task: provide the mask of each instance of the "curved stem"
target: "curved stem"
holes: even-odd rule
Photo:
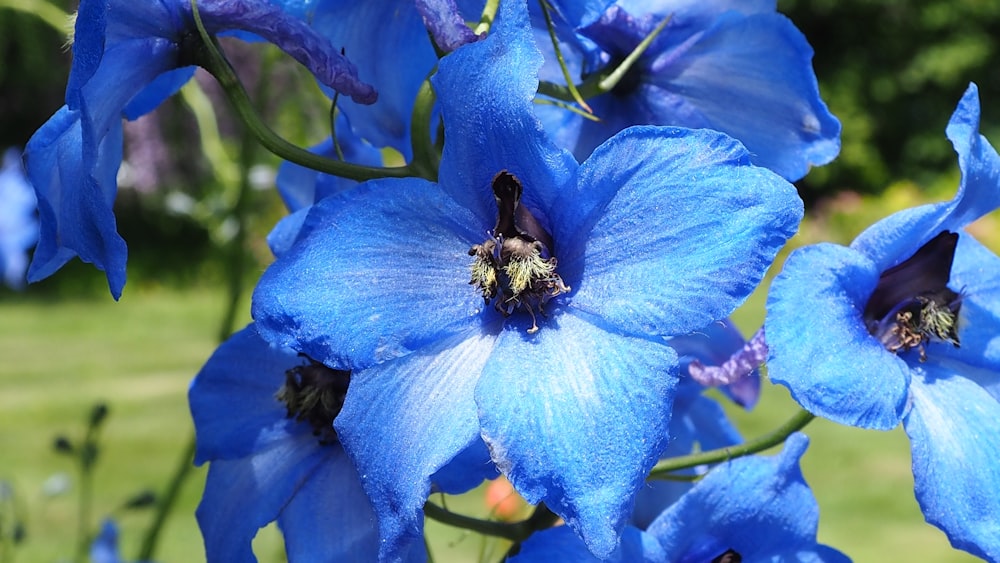
[[[479,24],[474,29],[474,33],[478,35],[489,32],[493,22],[495,20],[499,5],[499,0],[487,0],[482,12]]]
[[[436,95],[429,79],[424,80],[417,94],[413,109],[411,123],[411,144],[413,159],[409,167],[410,173],[420,176],[431,181],[436,181],[440,160],[440,156],[434,143],[431,138],[431,130],[433,115],[433,109],[436,102]],[[431,76],[437,70],[436,66],[431,72]]]
[[[760,452],[782,443],[790,434],[801,429],[814,419],[815,415],[801,408],[796,414],[783,424],[771,432],[742,444],[695,454],[667,459],[657,464],[649,474],[649,479],[666,479],[673,478],[670,472],[698,466],[717,463]]]
[[[202,67],[215,77],[233,108],[242,121],[264,147],[281,158],[320,172],[360,181],[388,177],[404,177],[413,175],[413,171],[407,166],[388,168],[364,166],[339,161],[316,155],[293,144],[281,137],[267,126],[257,114],[247,93],[235,72],[227,60],[222,56],[213,40],[206,32],[195,6],[193,13],[201,41],[189,54],[192,59],[191,63]]]
[[[425,515],[434,520],[451,526],[471,530],[486,535],[504,538],[516,543],[523,541],[536,531],[550,527],[560,518],[553,513],[542,503],[537,506],[530,517],[521,521],[511,523],[480,519],[455,513],[429,501],[424,504]]]

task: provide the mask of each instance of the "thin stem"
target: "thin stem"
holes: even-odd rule
[[[152,523],[144,536],[137,561],[152,561],[160,533],[167,517],[178,497],[182,486],[194,467],[195,437],[192,432],[169,484],[163,496],[157,504],[157,509]]]
[[[553,21],[549,9],[548,0],[539,0],[539,4],[543,14],[550,39],[552,44],[556,59],[562,72],[563,77],[567,84],[567,89],[575,102],[581,106],[587,113],[594,113],[573,83],[573,79],[567,66],[561,50]]]
[[[436,181],[440,160],[440,156],[430,135],[433,116],[433,108],[436,102],[436,96],[428,76],[422,84],[418,92],[413,109],[411,123],[411,146],[413,154],[413,159],[410,165],[410,172],[432,181]],[[436,66],[431,72],[431,76],[437,70]]]
[[[357,165],[326,158],[300,148],[281,137],[266,125],[256,112],[250,98],[232,67],[219,51],[214,41],[205,30],[195,6],[193,15],[202,41],[200,45],[191,51],[192,62],[202,67],[215,77],[233,108],[244,124],[253,134],[261,145],[283,159],[320,172],[360,181],[388,177],[404,177],[413,175],[413,171],[407,166],[388,168]]]
[[[493,22],[495,20],[499,5],[499,0],[487,0],[482,13],[479,24],[474,29],[474,33],[478,35],[489,32]]]
[[[802,408],[796,414],[778,428],[759,437],[739,445],[678,457],[667,459],[656,465],[650,473],[648,479],[660,479],[673,478],[670,472],[698,466],[717,463],[760,452],[782,443],[790,434],[803,428],[816,417]]]
[[[538,505],[532,515],[528,518],[518,522],[510,523],[474,518],[452,512],[428,500],[424,506],[425,515],[434,520],[455,527],[471,530],[486,535],[504,538],[516,543],[525,540],[533,533],[538,530],[550,527],[560,518],[553,513],[542,503]]]

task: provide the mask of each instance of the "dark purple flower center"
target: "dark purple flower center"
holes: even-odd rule
[[[504,169],[493,178],[492,187],[498,209],[498,220],[487,240],[470,248],[468,254],[474,257],[470,283],[480,291],[487,304],[493,301],[496,309],[506,316],[521,307],[530,313],[533,323],[528,333],[538,331],[534,313],[536,309],[544,315],[544,305],[549,299],[570,290],[556,271],[557,259],[551,254],[552,238],[526,207],[519,204],[524,187],[516,177]]]
[[[949,342],[958,347],[957,323],[962,297],[947,287],[958,239],[957,233],[943,231],[916,251],[912,257],[882,273],[875,290],[866,305],[863,316],[870,334],[876,337],[888,351],[896,353],[917,348],[922,362],[926,360],[925,344],[932,340]]]
[[[288,418],[294,418],[298,421],[310,424],[313,434],[322,445],[337,443],[337,435],[332,423],[343,407],[350,379],[350,372],[332,369],[311,359],[308,364],[293,367],[285,372],[285,382],[275,395],[276,399],[286,405]]]

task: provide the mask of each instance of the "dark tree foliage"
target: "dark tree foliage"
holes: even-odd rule
[[[986,0],[779,0],[777,7],[803,31],[815,50],[814,65],[824,99],[843,124],[843,143],[840,157],[833,164],[814,170],[799,186],[807,201],[845,189],[877,194],[893,180],[908,179],[927,184],[933,177],[955,167],[955,156],[942,133],[951,113],[970,81],[978,84],[983,105],[984,120],[981,132],[997,141],[1000,135],[1000,52],[1000,2]]]

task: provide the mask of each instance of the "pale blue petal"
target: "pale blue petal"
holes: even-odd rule
[[[432,489],[431,476],[458,454],[480,439],[476,405],[472,397],[478,377],[494,346],[496,337],[487,333],[443,339],[408,356],[354,373],[343,409],[334,423],[341,441],[358,468],[362,483],[379,517],[381,538],[380,557],[391,559],[422,544],[423,506]],[[480,481],[488,474],[495,475],[495,470],[485,458],[479,469]]]
[[[443,59],[438,72],[432,79],[442,113],[447,137],[443,152],[439,175],[441,186],[464,206],[472,210],[492,228],[496,220],[497,209],[490,183],[498,172],[506,170],[518,177],[524,186],[522,202],[554,237],[557,254],[562,234],[546,215],[558,193],[571,181],[576,164],[571,154],[558,148],[548,139],[533,112],[533,101],[538,83],[537,75],[542,59],[534,44],[524,2],[504,2],[491,32],[486,39],[466,46]]]
[[[881,273],[865,256],[851,249],[832,244],[825,243],[796,250],[787,260],[782,271],[772,283],[768,294],[766,325],[767,342],[770,350],[767,365],[770,379],[789,388],[794,399],[810,412],[843,424],[886,430],[898,425],[905,408],[910,369],[903,360],[885,349],[880,342],[869,334],[861,315]]]
[[[356,369],[404,355],[447,336],[469,331],[482,323],[484,304],[481,294],[469,285],[471,260],[467,252],[473,244],[481,243],[492,224],[483,224],[431,183],[414,178],[368,182],[337,197],[326,198],[313,207],[302,229],[309,231],[264,273],[254,293],[253,314],[260,332],[271,343],[294,348],[332,367]]]
[[[655,563],[668,561],[662,548],[654,537],[636,528],[629,526],[624,529],[620,546],[607,558],[598,558],[591,553],[577,535],[566,526],[560,526],[532,534],[522,545],[518,554],[508,560],[512,563],[551,563],[555,561],[572,561],[576,563]]]
[[[306,362],[293,351],[272,348],[256,334],[254,326],[250,325],[232,336],[216,350],[196,376],[189,390],[189,402],[197,436],[196,465],[212,460],[245,457],[259,448],[268,448],[274,442],[290,439],[292,434],[310,433],[309,427],[288,420],[286,407],[275,398],[275,394],[285,382],[285,371]]]
[[[308,431],[295,436],[271,443],[267,449],[259,450],[250,458],[213,461],[210,466],[202,500],[195,514],[204,537],[207,560],[212,561],[230,561],[251,562],[256,561],[250,544],[260,528],[275,520],[281,510],[323,464],[329,463],[339,450],[336,446],[320,447],[315,437]]]
[[[757,286],[779,249],[796,230],[802,215],[802,203],[791,185],[768,170],[749,165],[747,151],[735,140],[713,131],[652,127],[634,127],[621,132],[602,146],[580,167],[578,188],[565,192],[555,208],[556,224],[567,234],[558,259],[563,280],[575,289],[570,307],[600,317],[618,330],[633,334],[679,335],[689,333],[731,313]]]
[[[676,354],[664,344],[609,333],[571,314],[552,312],[541,330],[533,335],[526,334],[527,322],[507,322],[475,392],[483,436],[498,466],[529,503],[543,502],[581,536],[595,555],[607,556],[615,549],[637,493],[666,443],[671,405],[676,384]]]
[[[340,447],[331,447],[331,455],[321,464],[282,510],[278,520],[284,536],[286,553],[289,563],[363,563],[374,561],[378,552],[378,530],[376,516],[361,486],[358,474],[350,460]]]
[[[813,551],[817,549],[816,536],[819,512],[817,503],[801,474],[798,463],[808,444],[806,435],[795,433],[787,439],[782,453],[773,457],[744,457],[720,465],[695,485],[690,492],[664,512],[646,531],[660,541],[671,561],[707,561],[730,548],[741,554],[744,561],[781,561],[796,560],[780,556],[788,553]],[[847,557],[837,554],[829,561],[848,561]],[[698,551],[703,557],[691,558]],[[707,548],[715,551],[703,552]]]
[[[911,385],[912,408],[904,419],[904,426],[911,442],[915,493],[927,520],[945,531],[954,546],[988,560],[1000,560],[1000,496],[993,493],[1000,487],[1000,438],[995,431],[1000,415],[1000,402],[976,384],[928,361],[913,379]]]

